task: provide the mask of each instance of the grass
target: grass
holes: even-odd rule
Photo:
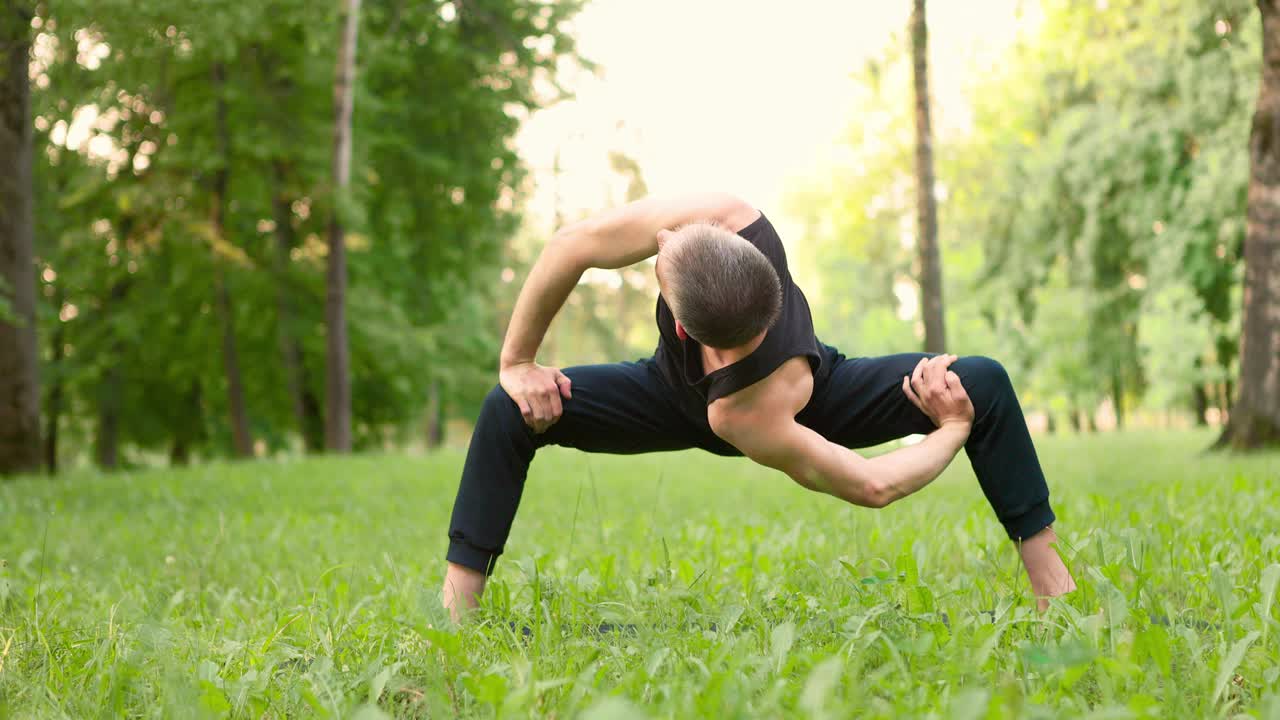
[[[1280,608],[1280,455],[1237,457],[1201,454],[1209,435],[1168,432],[1040,439],[1068,559],[1082,589],[1041,616],[1033,612],[1014,550],[1003,537],[963,459],[932,487],[883,511],[859,509],[813,494],[746,462],[690,453],[622,458],[549,450],[536,461],[513,535],[475,623],[453,629],[437,606],[446,530],[461,454],[221,464],[184,470],[20,479],[0,486],[0,712],[7,717],[660,717],[1228,717],[1280,717]]]

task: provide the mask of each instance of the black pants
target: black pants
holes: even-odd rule
[[[564,401],[561,419],[543,434],[535,434],[525,423],[517,406],[499,385],[488,394],[474,430],[452,516],[448,561],[489,573],[509,536],[530,463],[539,447],[555,444],[591,452],[626,454],[699,448],[721,455],[742,454],[710,431],[705,410],[689,392],[672,388],[651,358],[637,362],[573,367],[563,370],[572,381],[572,399]],[[963,357],[953,364],[975,407],[975,422],[965,449],[985,495],[1012,540],[1031,537],[1054,521],[1047,486],[1014,390],[1002,365],[986,357]],[[931,421],[908,400],[901,389],[902,377],[910,374],[923,354],[911,353],[872,358],[845,358],[827,347],[831,369],[796,420],[846,448],[864,447],[935,429]]]

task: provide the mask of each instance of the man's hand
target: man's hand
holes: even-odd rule
[[[973,406],[956,373],[948,370],[949,365],[956,360],[957,356],[944,354],[929,358],[922,358],[909,378],[904,376],[903,391],[911,401],[939,427],[957,422],[971,427],[975,414]]]
[[[518,406],[526,423],[537,433],[543,433],[560,418],[563,409],[561,398],[571,399],[571,380],[558,369],[539,365],[534,362],[525,362],[502,368],[500,372],[500,384]]]

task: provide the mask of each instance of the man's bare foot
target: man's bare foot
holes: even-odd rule
[[[1076,586],[1072,576],[1054,547],[1059,540],[1051,526],[1046,528],[1030,538],[1023,540],[1019,545],[1019,551],[1029,578],[1039,611],[1047,610],[1050,598],[1060,596],[1075,590]]]
[[[465,612],[477,607],[479,598],[483,591],[486,581],[485,573],[452,563],[448,563],[442,592],[443,606],[449,610],[452,621],[457,624]]]

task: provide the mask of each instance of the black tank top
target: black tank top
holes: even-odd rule
[[[708,404],[762,380],[792,357],[805,356],[809,361],[816,387],[829,371],[829,363],[824,361],[822,347],[815,336],[810,309],[803,293],[792,281],[782,243],[772,224],[762,215],[737,233],[761,251],[775,268],[781,284],[782,302],[779,317],[753,352],[734,363],[709,373],[703,371],[700,343],[690,337],[682,341],[676,333],[674,316],[664,298],[659,294],[656,309],[656,319],[660,337],[655,360],[668,381],[677,389],[690,389]]]

